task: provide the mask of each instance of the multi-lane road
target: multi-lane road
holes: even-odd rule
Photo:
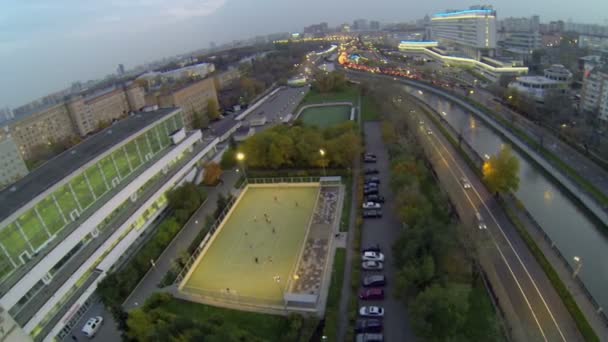
[[[422,120],[424,124],[420,129],[420,137],[426,152],[430,157],[444,189],[447,191],[465,225],[477,227],[475,213],[479,211],[488,229],[472,231],[479,244],[482,266],[486,271],[495,293],[509,323],[514,340],[529,341],[576,341],[583,340],[572,318],[542,269],[528,249],[493,196],[486,189],[476,175],[440,133],[438,129],[422,116],[411,117],[413,123],[417,124]],[[368,79],[376,76],[357,73],[348,73],[355,79]],[[461,177],[466,177],[472,185],[471,189],[463,189]],[[434,134],[428,134],[429,128]],[[411,113],[416,116],[422,113]]]

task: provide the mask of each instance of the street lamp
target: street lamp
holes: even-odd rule
[[[326,176],[325,162],[325,158],[324,158],[326,153],[324,149],[319,149],[319,153],[320,153],[322,159],[321,161],[323,169],[323,175]]]
[[[576,264],[576,267],[572,275],[573,278],[576,278],[580,271],[583,265],[583,262],[581,258],[577,256],[574,256],[573,259]]]
[[[274,283],[276,283],[282,298],[284,311],[285,311],[285,314],[287,314],[286,302],[284,297],[283,288],[282,290],[280,283],[281,281],[281,277],[278,275],[273,276]]]
[[[244,159],[245,161],[245,154],[241,152],[237,152],[236,157],[237,161],[240,163],[243,170],[243,174],[246,180],[247,176],[246,173]]]

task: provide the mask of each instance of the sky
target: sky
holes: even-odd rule
[[[259,34],[301,31],[304,26],[325,21],[333,26],[359,18],[384,22],[396,22],[414,20],[441,10],[465,8],[482,2],[471,0],[440,0],[424,1],[402,0],[191,0],[0,0],[0,72],[1,78],[0,107],[15,107],[68,86],[74,81],[100,78],[115,71],[120,62],[127,68],[169,56],[208,47],[210,42],[222,43],[237,39],[246,39]],[[559,19],[602,24],[608,24],[608,0],[581,0],[575,1],[553,0],[497,0],[489,3],[497,10],[499,17],[540,15],[542,22]]]

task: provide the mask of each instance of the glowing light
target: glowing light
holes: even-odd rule
[[[245,154],[241,152],[238,152],[236,155],[236,159],[239,161],[243,161],[245,158]]]

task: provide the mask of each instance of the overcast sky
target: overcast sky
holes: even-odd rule
[[[358,18],[387,22],[408,21],[448,8],[464,8],[480,2],[460,0],[414,1],[410,0],[195,0],[0,0],[0,73],[1,77],[0,106],[17,106],[53,91],[61,89],[76,81],[102,77],[114,71],[119,63],[123,63],[127,68],[167,56],[207,47],[212,40],[218,43],[276,32],[301,30],[305,25],[326,21],[332,26]],[[557,19],[604,24],[608,18],[608,0],[580,0],[576,1],[552,0],[496,0],[493,4],[499,17],[540,15],[543,22]]]

